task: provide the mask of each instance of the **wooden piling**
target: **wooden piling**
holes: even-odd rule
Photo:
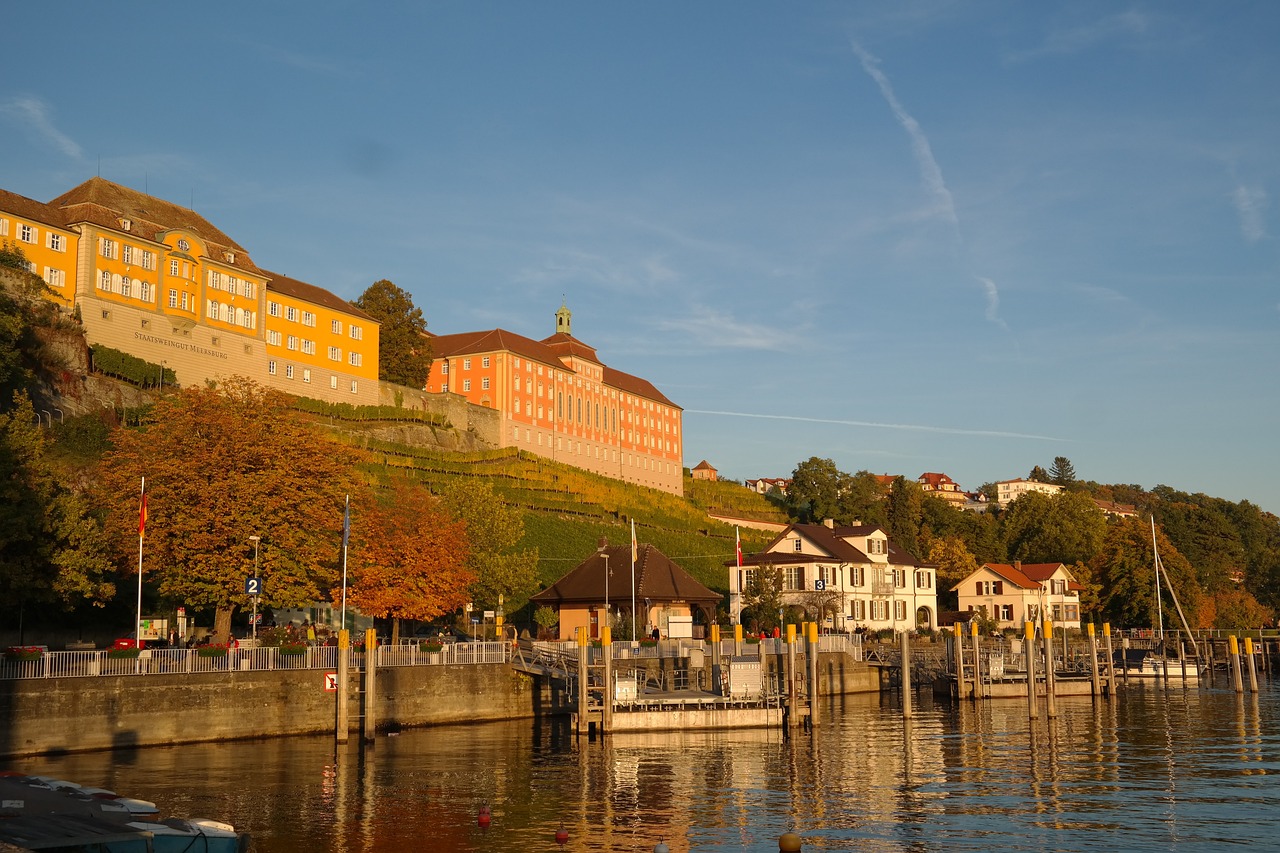
[[[901,677],[902,691],[902,712],[904,720],[910,720],[913,715],[912,707],[911,676],[910,672],[911,654],[909,632],[904,630],[901,635],[901,651],[902,663],[901,667],[902,673]]]
[[[362,736],[367,743],[375,740],[377,719],[376,710],[376,656],[377,638],[375,629],[370,628],[366,630],[365,641],[364,703],[363,714]]]
[[[1242,693],[1243,689],[1241,671],[1238,638],[1234,635],[1228,636],[1228,657],[1232,680],[1233,688],[1236,693]]]
[[[800,725],[798,710],[798,686],[796,672],[796,626],[788,623],[785,634],[786,647],[785,660],[788,717],[791,726],[796,726]]]
[[[966,698],[965,657],[963,643],[963,631],[961,623],[956,622],[954,626],[954,646],[956,667],[957,687],[958,691],[957,698],[962,699]]]
[[[1103,633],[1106,652],[1107,670],[1108,670],[1107,685],[1108,695],[1114,698],[1116,689],[1115,672],[1115,666],[1110,622],[1103,623]]]
[[[1254,653],[1253,643],[1251,637],[1246,637],[1244,645],[1245,653],[1245,658],[1248,662],[1248,680],[1250,692],[1256,694],[1258,691],[1258,682],[1256,668],[1256,661]]]
[[[1100,694],[1100,680],[1097,641],[1095,635],[1095,625],[1092,623],[1087,623],[1087,642],[1090,652],[1091,668],[1091,695],[1096,699]]]
[[[612,731],[612,719],[615,694],[613,679],[611,626],[605,625],[600,629],[601,645],[601,652],[603,660],[603,696],[601,734]]]
[[[1053,648],[1052,639],[1052,622],[1046,618],[1043,622],[1043,639],[1045,658],[1044,666],[1047,707],[1047,716],[1054,719],[1057,715],[1056,708],[1056,688],[1054,676]]]
[[[980,649],[981,645],[981,638],[978,623],[975,619],[970,625],[973,650],[973,697],[975,701],[979,698],[983,698],[982,690],[981,661]]]
[[[710,640],[712,648],[712,665],[711,669],[712,691],[716,695],[724,695],[723,688],[723,672],[721,660],[721,636],[719,624],[712,624],[710,628]]]
[[[588,630],[586,626],[579,626],[576,630],[576,635],[578,650],[578,663],[577,730],[579,734],[589,733],[589,709],[588,698],[589,656],[590,650],[588,636]]]
[[[743,626],[737,623],[734,627],[734,657],[742,657],[743,633]]]
[[[1024,653],[1026,664],[1028,711],[1028,717],[1032,720],[1037,719],[1038,715],[1036,693],[1035,658],[1034,638],[1035,634],[1034,622],[1026,621],[1024,625]]]
[[[348,739],[349,720],[348,669],[349,662],[348,655],[350,645],[349,632],[345,627],[338,632],[338,644],[336,648],[337,665],[336,686],[336,708],[335,739],[337,743],[346,743]]]
[[[819,656],[818,651],[819,639],[817,623],[808,623],[808,646],[807,655],[809,675],[809,716],[811,729],[817,727],[820,722],[819,683]]]

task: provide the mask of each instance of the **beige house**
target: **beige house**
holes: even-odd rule
[[[968,499],[964,491],[945,473],[926,472],[917,477],[917,482],[925,493],[946,501],[957,508],[963,507]]]
[[[1014,565],[987,562],[953,588],[958,594],[958,607],[961,612],[976,612],[984,610],[988,616],[996,621],[999,628],[1021,628],[1025,621],[1039,623],[1043,617],[1063,627],[1080,629],[1080,594],[1082,587],[1062,563],[1025,564],[1016,561]]]
[[[1023,479],[996,482],[997,496],[997,502],[1000,507],[1006,507],[1020,496],[1029,492],[1038,492],[1053,496],[1063,491],[1064,487],[1060,485]]]
[[[821,524],[790,524],[762,551],[743,556],[740,567],[736,558],[729,565],[730,611],[732,622],[741,623],[743,611],[748,605],[743,593],[750,587],[755,572],[769,566],[782,572],[784,606],[801,606],[814,615],[822,614],[822,628],[843,632],[859,628],[905,630],[937,627],[936,568],[922,562],[889,540],[884,530],[874,525],[837,526],[829,520]]]

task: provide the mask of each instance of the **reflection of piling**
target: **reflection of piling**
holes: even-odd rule
[[[901,635],[901,655],[902,713],[904,719],[909,719],[913,716],[912,705],[911,665],[911,654],[909,632],[904,630]]]
[[[1093,623],[1087,623],[1087,644],[1090,651],[1091,667],[1091,695],[1096,699],[1100,694],[1100,679],[1097,642],[1095,636],[1095,627]]]
[[[349,631],[344,628],[338,632],[338,644],[336,649],[337,665],[335,738],[338,743],[346,743],[348,739],[349,718],[348,695],[348,654],[350,645]]]
[[[1243,693],[1238,638],[1234,635],[1228,636],[1228,657],[1234,691],[1237,693]]]
[[[363,737],[365,741],[373,741],[376,736],[376,721],[375,701],[376,693],[375,689],[376,679],[376,651],[377,639],[375,629],[371,628],[366,630],[365,641],[365,655],[364,692],[365,698],[363,712]]]
[[[1034,623],[1030,621],[1025,621],[1023,642],[1026,667],[1028,714],[1029,719],[1036,719],[1038,715],[1036,695],[1035,648],[1034,642],[1035,632]]]
[[[1256,661],[1253,647],[1252,638],[1246,636],[1244,645],[1245,653],[1245,658],[1248,663],[1248,672],[1249,688],[1250,692],[1256,694],[1258,691],[1258,681],[1256,669]]]
[[[1054,719],[1057,715],[1056,708],[1056,691],[1052,639],[1052,622],[1046,618],[1043,622],[1043,639],[1045,660],[1044,665],[1047,708],[1047,716]]]

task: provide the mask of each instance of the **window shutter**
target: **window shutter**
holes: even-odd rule
[[[978,597],[983,595],[983,583],[980,581],[975,583],[975,593]]]
[[[1003,581],[994,581],[994,595],[1003,595]]]

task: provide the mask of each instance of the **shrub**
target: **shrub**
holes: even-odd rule
[[[141,650],[137,648],[114,648],[107,651],[107,657],[113,659],[138,659]]]
[[[639,645],[642,647],[650,648],[658,646],[658,641],[649,637],[648,639],[643,639],[639,641]]]
[[[227,645],[219,644],[209,644],[211,645],[199,646],[197,649],[197,655],[201,657],[207,657],[211,658],[218,657],[226,657],[228,649]]]
[[[4,654],[5,660],[18,661],[31,661],[41,659],[44,653],[43,649],[36,647],[12,647],[5,650]]]
[[[424,652],[430,654],[439,653],[443,650],[443,646],[441,643],[428,641],[419,644],[419,649]]]
[[[279,652],[282,656],[303,656],[306,652],[307,646],[303,643],[286,643],[280,643]]]

